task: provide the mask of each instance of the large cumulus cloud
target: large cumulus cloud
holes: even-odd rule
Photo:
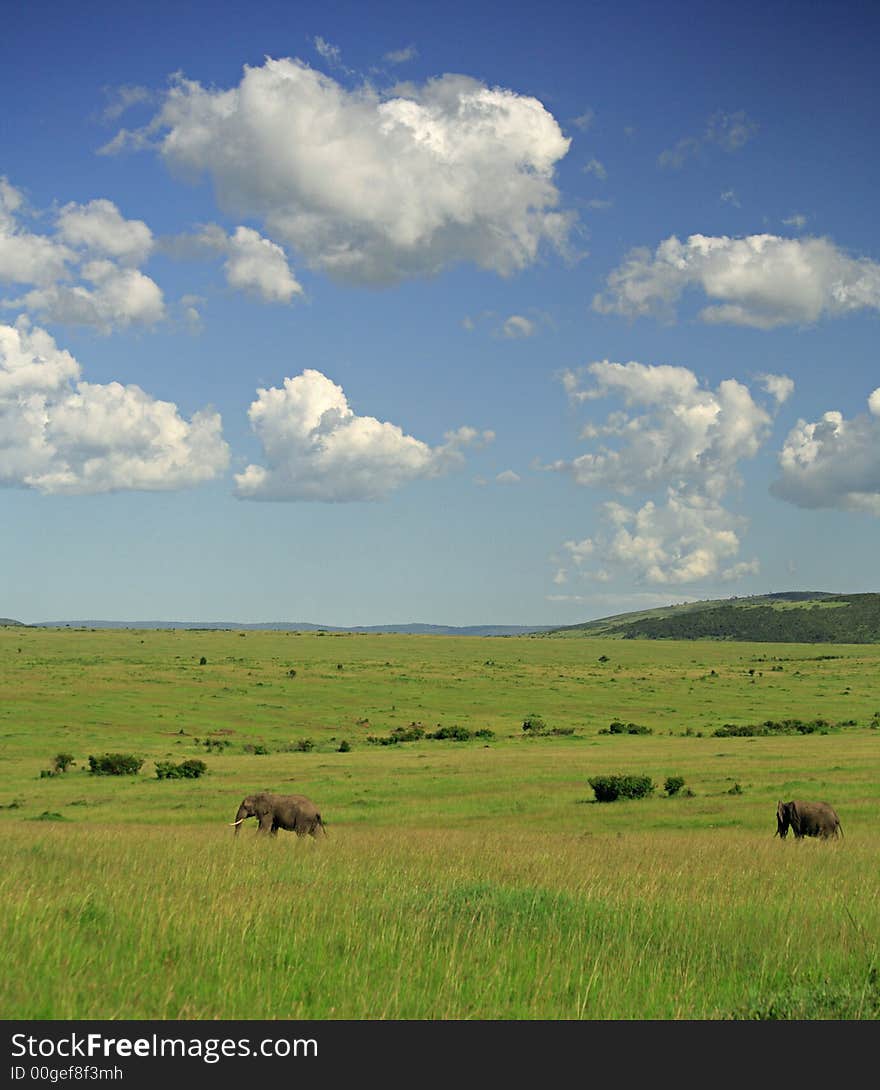
[[[69,352],[59,348],[47,332],[21,320],[15,325],[0,325],[0,486],[20,486],[51,494],[82,494],[129,490],[171,490],[190,486],[212,479],[226,468],[230,456],[222,437],[220,416],[209,410],[197,411],[189,422],[182,417],[174,404],[154,399],[137,385],[95,384],[82,380],[80,365]]]
[[[0,304],[8,309],[25,310],[45,320],[88,326],[105,333],[132,325],[151,326],[165,316],[163,292],[153,280],[138,268],[150,255],[155,245],[151,231],[143,221],[124,218],[113,202],[102,198],[83,204],[68,203],[54,215],[54,230],[48,234],[34,233],[25,222],[26,207],[21,194],[4,178],[0,178],[0,282],[24,287],[24,294],[0,300]]]
[[[285,379],[282,388],[260,389],[249,411],[250,422],[262,445],[266,465],[252,464],[235,476],[237,496],[246,499],[269,500],[313,500],[331,502],[383,499],[406,483],[419,478],[436,476],[462,462],[461,447],[491,440],[492,434],[465,427],[447,434],[445,443],[435,447],[404,433],[399,426],[368,416],[359,416],[351,409],[342,388],[317,370],[307,369],[297,376]]]
[[[801,419],[789,433],[779,454],[781,476],[771,484],[771,492],[777,497],[805,508],[826,508],[869,512],[880,516],[880,388],[873,391],[868,400],[868,411],[848,420],[837,410],[826,411],[818,421],[810,422]]]
[[[711,302],[700,311],[701,320],[711,323],[727,323],[768,329],[787,324],[810,325],[826,317],[839,317],[861,309],[880,309],[880,264],[865,258],[853,258],[825,238],[789,239],[767,234],[737,238],[694,235],[683,242],[674,235],[662,242],[652,254],[648,249],[636,249],[608,276],[606,291],[593,297],[594,310],[634,317],[649,315],[672,317],[685,290],[696,289]]]
[[[757,562],[737,560],[747,522],[727,509],[722,500],[740,482],[739,463],[756,455],[771,431],[772,411],[756,402],[747,386],[734,379],[722,380],[714,390],[704,386],[693,372],[684,367],[603,360],[561,376],[571,402],[580,406],[615,397],[623,406],[585,424],[581,436],[595,448],[571,460],[554,462],[549,468],[569,474],[578,486],[641,497],[634,507],[611,500],[600,505],[600,528],[589,537],[564,543],[567,564],[588,579],[608,582],[622,570],[645,582],[666,585],[693,583],[709,579],[733,580],[757,571]],[[779,404],[789,395],[793,383],[785,376],[767,374],[758,380]],[[568,578],[567,567],[556,573],[558,583]]]
[[[224,211],[262,220],[270,237],[296,249],[310,265],[339,278],[366,283],[385,283],[416,275],[430,275],[464,260],[506,275],[534,262],[543,243],[563,247],[571,225],[570,216],[558,210],[559,195],[553,180],[555,166],[571,143],[539,100],[459,75],[445,75],[420,85],[405,84],[384,95],[367,84],[352,90],[296,59],[283,58],[245,69],[239,85],[226,90],[211,89],[181,77],[173,85],[151,124],[136,133],[121,131],[105,150],[114,151],[126,145],[155,147],[173,171],[194,178],[208,173]]]

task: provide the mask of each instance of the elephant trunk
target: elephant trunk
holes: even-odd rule
[[[235,827],[235,835],[237,836],[243,821],[248,815],[244,807],[240,807],[236,815],[236,820],[232,823]]]

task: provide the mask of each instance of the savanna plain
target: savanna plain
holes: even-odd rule
[[[880,646],[635,640],[536,636],[494,638],[316,633],[0,627],[0,821],[2,825],[0,1013],[4,1019],[876,1019],[880,1013],[878,864],[880,860]],[[319,805],[329,834],[323,839],[257,835],[252,820],[236,834],[230,826],[242,797],[257,790],[307,794]],[[777,800],[828,800],[841,816],[843,840],[776,838]],[[645,774],[656,786],[646,798],[597,802],[590,778]],[[718,728],[788,720],[810,724],[809,731],[719,737]],[[143,762],[136,775],[91,773],[88,757],[130,753]],[[190,760],[205,762],[198,778],[158,778],[156,768]]]

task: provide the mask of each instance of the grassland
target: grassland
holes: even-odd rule
[[[276,1018],[726,1019],[731,1018],[875,1019],[880,1014],[878,864],[880,646],[677,642],[168,631],[88,631],[0,628],[0,818],[3,840],[0,1013],[5,1019]],[[331,835],[319,844],[284,835],[260,841],[247,826],[236,839],[228,825],[243,794],[262,788],[306,793],[319,802]],[[776,800],[795,797],[828,799],[840,812],[846,839],[833,843],[774,839]],[[598,805],[586,780],[593,774],[649,773],[659,787],[651,799]],[[367,741],[413,722],[493,731],[489,738],[379,745]],[[786,718],[824,721],[821,733],[750,738],[714,738],[717,726]],[[85,771],[89,754],[135,752],[146,762],[137,777],[97,777]],[[199,756],[210,770],[198,781],[157,780],[153,762]],[[651,735],[601,735],[614,718],[649,726]],[[529,737],[520,724],[531,713],[565,734]],[[76,766],[57,776],[41,776],[59,751],[74,754]],[[665,797],[664,779],[682,775],[690,793]]]

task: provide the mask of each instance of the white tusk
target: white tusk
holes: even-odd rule
[[[229,826],[234,827],[239,825],[246,819],[242,818],[235,822],[229,824],[231,825]]]

